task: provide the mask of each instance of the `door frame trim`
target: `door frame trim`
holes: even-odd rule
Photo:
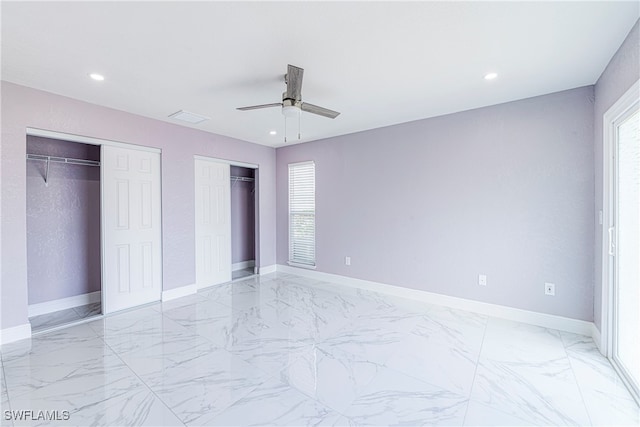
[[[161,153],[161,149],[153,147],[144,146],[136,144],[121,142],[110,140],[79,135],[47,130],[35,128],[27,127],[26,132],[27,136],[33,136],[67,141],[94,145],[105,145],[151,152],[157,153]]]
[[[231,166],[235,166],[247,168],[252,169],[259,169],[259,164],[248,163],[231,160],[211,157],[209,156],[198,155],[194,155],[194,160],[200,160],[228,164]]]
[[[612,331],[613,323],[613,311],[611,305],[613,301],[613,265],[614,259],[609,254],[609,228],[614,226],[613,207],[613,197],[614,185],[612,174],[614,169],[613,158],[615,147],[615,122],[631,108],[637,102],[640,91],[640,80],[638,80],[603,114],[603,180],[602,184],[603,204],[603,219],[601,228],[602,244],[601,258],[602,272],[601,281],[602,285],[601,304],[601,339],[598,345],[602,353],[608,358],[612,358],[613,342],[613,335]]]

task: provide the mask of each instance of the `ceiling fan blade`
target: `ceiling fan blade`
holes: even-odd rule
[[[303,102],[301,105],[301,110],[307,112],[319,115],[333,119],[334,119],[341,113],[326,108]]]
[[[259,109],[275,107],[281,107],[283,103],[273,103],[269,104],[266,104],[250,106],[235,108],[238,110],[245,111]]]
[[[292,99],[297,101],[301,101],[301,92],[303,77],[304,69],[294,66],[289,64],[286,79],[287,87],[286,94],[286,98]]]

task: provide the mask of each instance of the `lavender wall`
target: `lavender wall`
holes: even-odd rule
[[[640,19],[634,26],[623,43],[609,63],[595,85],[594,132],[595,172],[595,212],[603,210],[603,115],[640,77]],[[595,237],[595,246],[594,250],[595,264],[594,311],[594,322],[599,330],[601,326],[602,282],[602,227],[597,220],[598,215],[594,223]]]
[[[230,196],[231,202],[232,255],[232,264],[255,259],[254,245],[255,239],[255,210],[254,195],[253,191],[254,187],[254,182],[237,181],[232,181]],[[254,170],[236,166],[231,166],[231,176],[254,177]]]
[[[155,147],[162,149],[162,175],[163,285],[166,290],[195,283],[194,154],[260,165],[258,187],[260,233],[259,237],[258,266],[266,266],[275,264],[275,149],[150,119],[2,81],[2,186],[1,190],[2,252],[2,284],[0,328],[4,329],[24,324],[27,320],[26,174],[26,128],[31,127]]]
[[[312,160],[316,163],[317,267],[320,271],[573,318],[591,321],[593,312],[593,88],[585,87],[534,98],[340,137],[277,149],[277,262],[287,264],[287,163]],[[556,283],[556,297],[544,296],[544,282]],[[477,284],[479,273],[488,275],[488,286],[482,287]],[[344,256],[351,256],[351,266],[344,266]]]
[[[28,297],[29,305],[99,291],[101,287],[100,202],[100,167],[55,163],[50,164],[47,185],[44,180],[46,163],[38,161],[27,161],[27,241]],[[29,136],[27,142],[27,153],[92,160],[100,160],[100,147]]]

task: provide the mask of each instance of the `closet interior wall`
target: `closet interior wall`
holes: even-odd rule
[[[244,271],[248,274],[253,274],[253,268],[255,265],[255,169],[246,168],[232,165],[230,169],[231,181],[231,189],[230,193],[231,203],[232,271]],[[240,273],[235,273],[234,278],[238,277]],[[237,179],[238,178],[248,178],[247,180]]]
[[[27,253],[28,275],[28,300],[30,308],[35,305],[93,293],[94,300],[101,288],[100,197],[100,167],[54,162],[27,160]],[[27,140],[27,154],[100,161],[100,146],[29,136]]]

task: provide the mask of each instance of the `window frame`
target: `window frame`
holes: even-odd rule
[[[288,163],[288,189],[287,187],[288,194],[288,265],[295,267],[310,269],[316,269],[316,213],[315,198],[316,176],[315,161],[302,161],[304,162]],[[312,262],[305,262],[305,260],[294,258],[294,240],[293,231],[294,231],[292,218],[295,212],[292,212],[292,197],[294,196],[292,193],[292,172],[297,168],[308,166],[312,166],[313,190],[313,235],[312,239],[313,245],[313,257]]]

